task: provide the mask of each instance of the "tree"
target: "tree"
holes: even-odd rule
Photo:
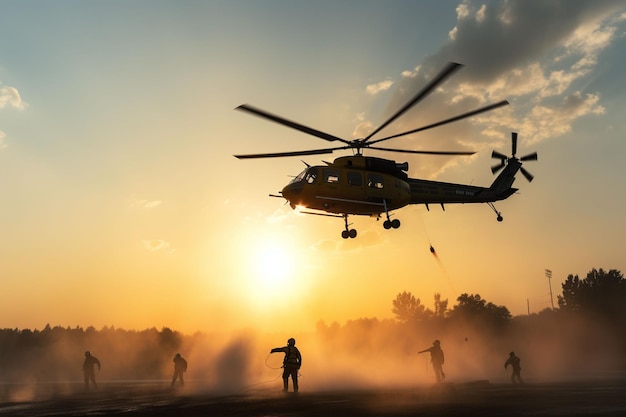
[[[400,322],[406,323],[415,320],[423,319],[427,315],[427,311],[424,305],[421,304],[421,300],[409,292],[403,291],[397,295],[396,299],[393,302],[393,313]]]
[[[441,294],[439,293],[435,293],[434,296],[434,304],[435,308],[434,313],[436,317],[443,318],[447,310],[448,304],[448,299],[442,300],[441,298]]]
[[[464,318],[473,321],[488,321],[493,324],[503,324],[509,321],[512,317],[508,309],[504,306],[498,306],[481,298],[480,294],[470,294],[464,293],[457,298],[458,304],[454,306],[450,313],[450,317],[457,318]]]
[[[567,311],[575,311],[600,315],[606,318],[622,321],[626,318],[626,281],[623,275],[620,271],[614,269],[606,271],[601,268],[597,270],[595,268],[590,271],[584,279],[580,279],[577,275],[568,275],[566,280],[562,285],[563,295],[558,297],[558,304],[561,309]]]

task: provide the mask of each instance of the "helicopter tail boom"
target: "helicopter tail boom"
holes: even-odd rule
[[[442,204],[467,203],[488,203],[503,200],[514,194],[519,189],[511,187],[515,180],[515,175],[521,166],[521,162],[511,161],[489,187],[484,187],[461,184],[422,180],[408,178],[411,193],[410,204],[431,204],[438,203]]]
[[[489,188],[460,184],[408,178],[408,182],[410,189],[410,200],[409,204],[431,204],[437,203],[445,204],[479,202],[484,202],[492,200],[493,196]]]

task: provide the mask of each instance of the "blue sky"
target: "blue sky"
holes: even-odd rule
[[[46,322],[64,325],[168,326],[189,330],[203,327],[197,317],[221,315],[232,318],[228,325],[244,327],[250,314],[261,318],[254,325],[268,324],[294,306],[274,298],[281,290],[269,282],[240,277],[255,273],[241,267],[272,241],[279,259],[297,259],[290,272],[301,300],[296,317],[304,323],[390,315],[392,298],[404,289],[420,295],[428,306],[434,291],[453,301],[461,292],[476,293],[519,314],[549,307],[544,269],[552,268],[554,293],[569,273],[584,275],[593,267],[625,269],[622,244],[625,233],[622,162],[626,127],[623,115],[626,6],[620,1],[391,1],[106,1],[5,1],[0,14],[0,257],[1,327],[43,327]],[[354,218],[360,237],[347,243],[340,238],[341,220],[302,217],[266,194],[274,193],[303,168],[302,158],[238,161],[232,154],[302,150],[326,145],[319,140],[232,109],[244,102],[349,140],[384,121],[450,60],[466,65],[442,87],[387,129],[389,133],[414,128],[505,98],[511,106],[462,122],[387,143],[391,146],[418,149],[479,151],[471,158],[408,157],[396,154],[375,155],[410,162],[412,177],[489,186],[492,148],[510,154],[510,131],[519,132],[519,156],[537,150],[540,160],[524,165],[536,177],[530,185],[521,175],[515,183],[521,192],[496,206],[506,219],[500,224],[486,205],[437,208],[411,207],[398,211],[403,227],[387,233],[374,219]],[[233,310],[233,300],[253,298],[262,290],[268,302]],[[188,299],[183,308],[172,307],[172,299]],[[432,259],[428,245],[436,246],[440,258]],[[305,161],[319,164],[318,156]]]

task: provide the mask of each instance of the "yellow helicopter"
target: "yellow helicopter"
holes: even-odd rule
[[[302,213],[344,218],[345,227],[341,234],[344,239],[357,237],[357,230],[349,228],[348,215],[365,215],[379,218],[384,214],[383,228],[400,228],[400,220],[391,218],[391,212],[411,204],[424,204],[428,210],[430,204],[440,204],[444,210],[445,204],[462,203],[486,203],[495,213],[499,222],[503,219],[493,203],[507,198],[518,190],[511,187],[519,170],[529,182],[534,177],[522,167],[522,161],[538,160],[536,152],[517,158],[517,133],[512,132],[512,156],[493,151],[492,158],[499,159],[500,163],[491,168],[494,174],[503,169],[490,186],[486,187],[409,178],[407,174],[408,162],[400,163],[392,160],[362,155],[365,148],[382,151],[416,154],[441,155],[471,155],[476,152],[455,152],[391,149],[372,145],[388,140],[444,125],[510,104],[505,100],[435,123],[405,132],[377,139],[372,138],[431,92],[463,65],[456,63],[450,63],[404,106],[365,138],[346,140],[283,118],[246,104],[239,106],[235,110],[244,111],[330,142],[342,142],[341,146],[321,149],[287,152],[235,155],[237,159],[268,158],[326,154],[340,150],[353,149],[355,155],[338,157],[332,163],[316,166],[306,164],[306,168],[283,188],[279,195],[269,195],[286,199],[294,210],[297,206],[303,208]]]

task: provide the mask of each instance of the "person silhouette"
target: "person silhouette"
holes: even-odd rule
[[[271,349],[270,353],[284,352],[285,354],[283,361],[283,373],[282,377],[284,386],[283,391],[288,392],[288,382],[290,375],[292,379],[294,392],[297,393],[299,389],[298,380],[298,372],[302,364],[302,357],[300,352],[295,345],[296,342],[294,338],[289,338],[286,346]]]
[[[441,348],[439,340],[435,340],[432,347],[418,352],[419,355],[426,352],[430,352],[431,358],[431,362],[435,375],[437,383],[440,383],[445,377],[442,367],[444,363],[444,354]]]
[[[504,364],[505,371],[510,364],[512,367],[511,382],[514,384],[518,383],[523,384],[521,376],[521,362],[520,358],[516,356],[514,352],[510,352],[509,357]]]
[[[88,391],[90,382],[93,384],[94,389],[98,388],[96,383],[94,366],[98,365],[97,366],[99,372],[101,369],[101,363],[96,357],[91,355],[90,351],[86,351],[84,355],[85,355],[85,359],[83,363],[84,380],[85,386],[85,390]]]
[[[183,375],[185,371],[186,373],[187,367],[187,362],[178,352],[173,359],[174,365],[174,372],[171,384],[172,388],[174,386],[177,379],[181,380],[180,381],[180,385],[183,386],[184,384],[184,380]]]

